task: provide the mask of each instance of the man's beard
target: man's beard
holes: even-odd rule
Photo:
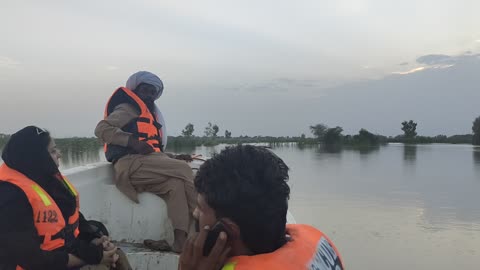
[[[155,109],[156,107],[153,99],[150,100],[150,99],[146,100],[144,102],[147,107],[152,114],[154,114],[156,110]]]

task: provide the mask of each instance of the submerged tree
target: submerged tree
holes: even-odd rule
[[[355,143],[367,145],[375,145],[379,143],[379,137],[376,135],[372,133],[367,130],[362,128],[359,132],[358,135],[354,135],[353,138],[355,142]]]
[[[217,137],[217,135],[219,131],[219,128],[215,123],[212,128],[213,130],[213,137]]]
[[[215,123],[213,126],[211,122],[208,122],[208,123],[207,127],[206,127],[204,132],[205,136],[210,137],[216,137],[219,130],[219,128]]]
[[[182,135],[185,137],[192,137],[194,130],[194,125],[190,123],[188,124],[187,124],[185,128],[182,131]]]
[[[325,132],[323,139],[323,142],[328,145],[329,144],[336,144],[340,142],[342,138],[342,136],[343,128],[338,126],[334,128],[328,128]]]
[[[340,142],[342,138],[342,136],[343,128],[342,128],[338,126],[334,128],[330,128],[327,126],[323,124],[316,124],[318,125],[310,126],[310,129],[312,133],[317,139],[319,141],[325,144],[336,144]]]
[[[408,122],[406,121],[402,122],[402,131],[404,131],[404,137],[407,139],[413,139],[417,134],[416,130],[417,124],[412,120],[408,121]]]
[[[212,129],[213,125],[212,126],[211,122],[208,122],[207,126],[205,128],[204,133],[206,137],[209,137],[213,136],[213,127]]]
[[[310,129],[312,133],[319,141],[323,141],[325,134],[328,128],[326,125],[322,124],[316,124],[318,125],[310,126]]]

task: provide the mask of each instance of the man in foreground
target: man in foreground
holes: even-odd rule
[[[189,238],[180,257],[179,270],[217,270],[222,268],[226,270],[261,269],[298,269],[343,270],[344,266],[338,251],[331,241],[320,231],[308,225],[286,225],[286,219],[290,189],[286,182],[288,178],[288,167],[281,159],[266,148],[246,145],[227,148],[203,164],[195,178],[195,188],[198,193],[197,204],[194,214],[201,230],[197,236]]]

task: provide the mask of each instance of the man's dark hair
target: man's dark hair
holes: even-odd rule
[[[229,147],[214,156],[202,165],[195,178],[195,186],[198,192],[203,195],[209,206],[215,210],[217,218],[230,218],[239,226],[242,240],[254,254],[269,253],[279,248],[286,242],[285,237],[286,218],[290,189],[287,183],[288,177],[288,167],[280,158],[264,147],[245,145],[239,145],[233,147]]]

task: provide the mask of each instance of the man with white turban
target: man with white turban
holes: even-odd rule
[[[159,77],[152,73],[145,71],[140,71],[130,76],[126,83],[126,87],[119,87],[106,104],[104,119],[99,122],[95,130],[95,135],[105,143],[105,153],[107,160],[114,164],[116,186],[133,201],[138,202],[138,192],[151,192],[163,198],[167,204],[168,215],[174,228],[174,242],[170,249],[180,253],[186,240],[193,211],[196,205],[196,196],[193,184],[193,174],[191,169],[185,161],[175,159],[164,153],[167,140],[165,122],[158,108],[154,102],[162,95],[164,86]],[[146,244],[161,247],[168,248],[168,244],[164,240],[146,242]]]

